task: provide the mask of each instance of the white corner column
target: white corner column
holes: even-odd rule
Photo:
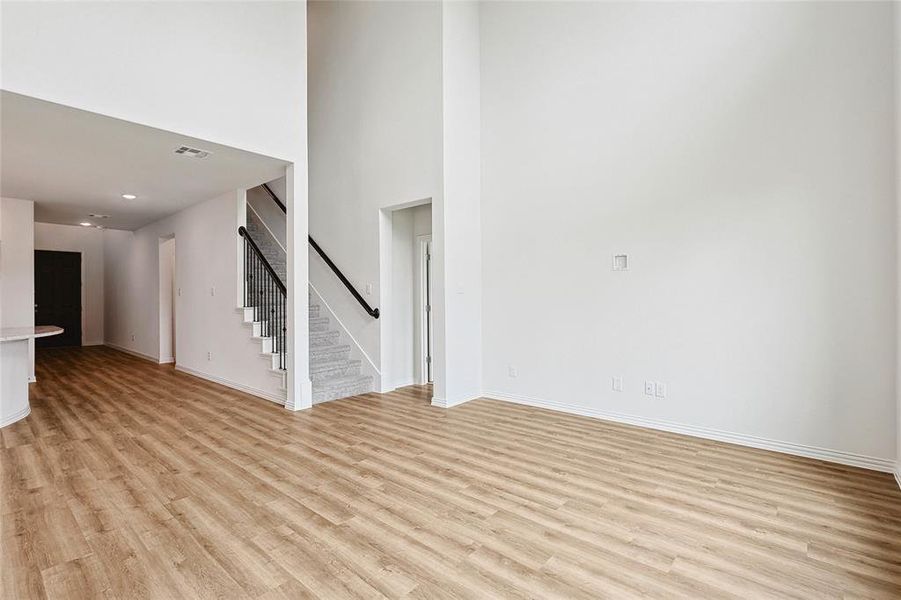
[[[288,410],[300,410],[312,407],[312,388],[309,371],[309,267],[307,243],[308,235],[308,204],[306,154],[302,163],[289,166],[286,171],[286,189],[287,267],[288,347],[287,398],[285,406]]]
[[[435,383],[433,405],[451,407],[481,396],[482,366],[481,288],[480,139],[480,69],[479,4],[472,1],[442,3],[443,83],[443,197],[433,202],[433,239],[436,282],[444,282],[435,287],[434,319],[435,337]]]

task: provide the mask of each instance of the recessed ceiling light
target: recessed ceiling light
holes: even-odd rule
[[[92,223],[88,222],[81,222],[80,225],[86,227],[91,227],[92,225]]]
[[[124,194],[123,193],[122,198],[129,200],[133,200],[136,199],[137,196],[132,194]]]

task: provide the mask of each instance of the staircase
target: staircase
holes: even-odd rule
[[[313,402],[315,403],[372,392],[374,388],[372,375],[361,375],[361,360],[350,358],[351,345],[342,343],[340,330],[331,326],[330,317],[321,315],[321,307],[311,296],[309,309],[310,343],[310,375],[312,380]]]
[[[312,381],[313,402],[317,403],[371,392],[374,388],[373,376],[361,374],[361,359],[351,358],[352,346],[343,341],[341,328],[331,320],[311,293],[309,311],[310,374]],[[269,326],[265,317],[271,312],[274,302],[271,294],[262,294],[259,301],[252,302],[257,308],[256,312],[251,305],[244,309],[244,320],[252,326],[252,335],[260,340],[263,357],[270,361],[274,372],[285,374],[278,351],[279,339],[269,335]],[[254,210],[248,204],[245,228],[253,243],[283,283],[287,281],[286,253],[274,236]]]

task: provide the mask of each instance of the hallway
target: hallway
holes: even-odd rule
[[[104,347],[47,350],[39,353],[31,416],[2,431],[2,598],[252,598],[633,597],[839,597],[843,594],[889,598],[901,595],[901,494],[886,474],[482,399],[448,411],[428,405],[429,390],[417,387],[330,402],[299,413],[288,413],[277,405]]]

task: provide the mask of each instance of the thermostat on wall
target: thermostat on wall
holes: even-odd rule
[[[613,255],[612,268],[615,271],[624,271],[629,269],[629,262],[628,255],[624,254],[617,254]]]

